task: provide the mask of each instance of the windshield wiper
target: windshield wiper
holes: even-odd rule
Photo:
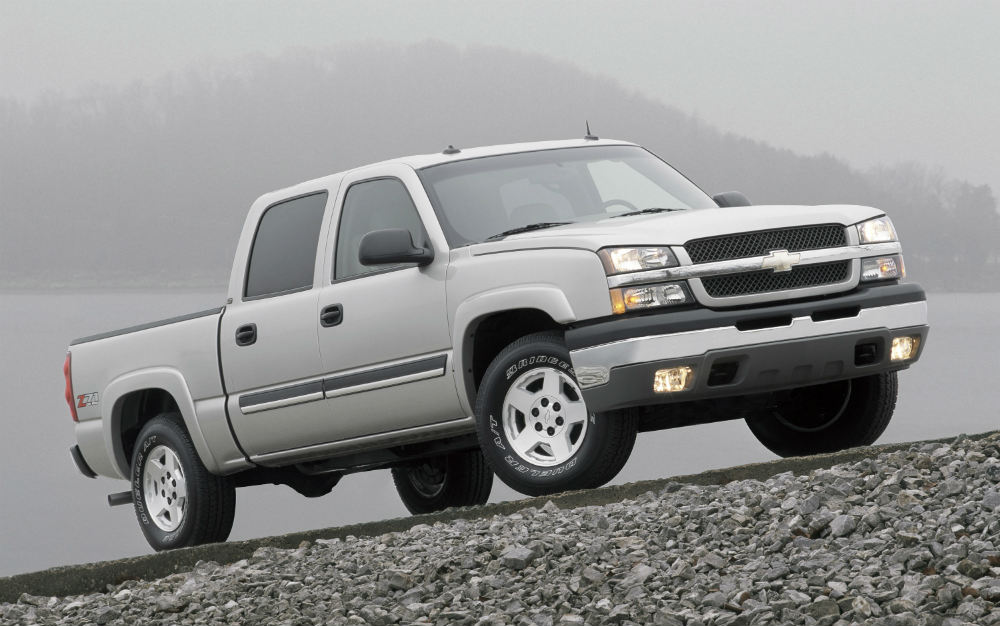
[[[612,216],[613,217],[622,217],[665,212],[680,211],[686,210],[687,209],[677,208],[653,207],[649,208],[623,213]]]
[[[563,225],[572,223],[563,221],[561,222],[542,222],[534,223],[508,230],[499,233],[486,238],[485,241],[488,241],[503,238],[510,235]]]

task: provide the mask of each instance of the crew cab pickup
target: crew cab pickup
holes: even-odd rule
[[[325,495],[346,473],[389,468],[404,503],[413,513],[486,502],[495,476],[522,493],[535,495],[604,485],[624,467],[638,432],[730,419],[743,419],[759,440],[778,455],[801,455],[873,443],[894,413],[898,372],[918,360],[928,332],[925,296],[919,285],[905,283],[900,244],[891,220],[879,209],[861,206],[752,206],[737,191],[710,197],[655,155],[633,143],[587,139],[448,150],[369,165],[264,195],[252,205],[237,246],[226,302],[219,308],[72,341],[65,361],[66,391],[79,443],[70,450],[82,474],[127,479],[130,490],[109,496],[111,504],[132,503],[146,538],[156,550],[226,540],[233,522],[236,487],[267,483],[286,484],[307,496]]]

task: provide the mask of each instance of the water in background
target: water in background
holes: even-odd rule
[[[62,367],[67,344],[73,338],[217,306],[225,300],[221,292],[178,291],[166,293],[0,293],[0,549],[0,576],[63,565],[149,553],[130,507],[108,508],[105,495],[127,489],[127,483],[104,478],[89,480],[79,474],[67,451],[75,443],[72,423],[63,395]],[[900,375],[900,399],[894,419],[880,442],[896,442],[1000,429],[1000,294],[935,294],[930,297],[931,333],[921,363]],[[233,540],[406,515],[386,470],[348,476],[328,496],[307,500],[286,487],[266,486],[240,489]],[[743,422],[728,422],[640,435],[635,452],[615,483],[663,477],[775,458],[754,439]],[[520,497],[497,480],[491,500],[508,500]]]

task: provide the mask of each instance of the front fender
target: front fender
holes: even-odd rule
[[[454,351],[454,369],[460,403],[468,415],[472,415],[473,411],[471,398],[474,390],[471,375],[466,375],[472,361],[472,335],[481,320],[493,314],[520,309],[534,309],[544,312],[557,323],[565,324],[577,321],[577,316],[564,292],[552,284],[528,284],[498,288],[480,293],[465,300],[456,309],[452,329],[452,345],[456,347]]]
[[[125,396],[133,392],[149,389],[161,389],[171,395],[176,403],[185,425],[200,458],[208,470],[214,472],[219,472],[218,463],[212,454],[198,422],[193,399],[183,376],[178,370],[166,367],[157,367],[139,370],[125,374],[113,380],[106,388],[102,397],[102,413],[103,433],[106,449],[112,451],[114,464],[124,479],[130,475],[129,461],[126,457],[120,436],[122,400]]]

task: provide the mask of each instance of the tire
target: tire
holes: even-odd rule
[[[206,469],[199,457],[179,415],[175,413],[164,413],[150,420],[141,430],[135,445],[131,466],[133,501],[138,522],[150,546],[159,551],[223,541],[227,539],[232,528],[235,511],[235,487],[231,478],[214,475]],[[158,495],[152,487],[156,482],[162,487]]]
[[[784,457],[831,452],[874,443],[886,428],[893,414],[897,398],[898,386],[896,371],[775,393],[767,405],[746,417],[747,425],[758,440],[774,453]]]
[[[486,503],[492,490],[493,476],[479,449],[440,456],[404,467],[393,468],[390,472],[402,502],[411,514],[431,513],[453,507],[480,505]]]
[[[595,414],[586,408],[561,334],[547,332],[525,336],[508,345],[494,359],[486,371],[480,385],[475,411],[479,440],[486,461],[501,480],[515,490],[526,495],[537,496],[572,490],[599,487],[615,477],[628,459],[634,445],[637,429],[636,419],[628,412]]]

